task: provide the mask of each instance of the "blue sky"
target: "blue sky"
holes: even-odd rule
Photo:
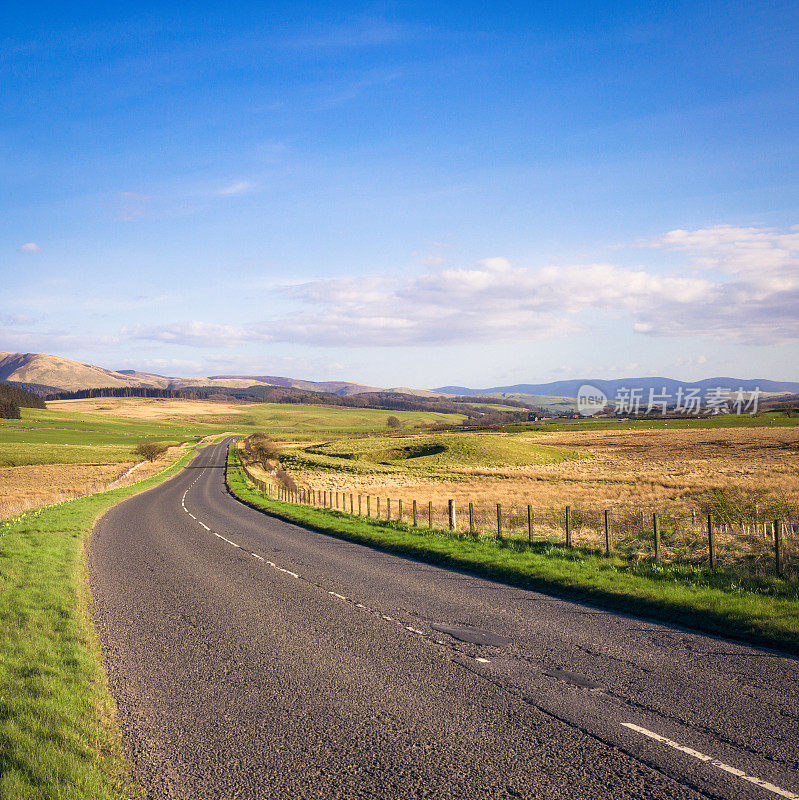
[[[565,378],[659,374],[688,379],[714,375],[799,379],[799,187],[797,164],[799,9],[795,3],[617,3],[528,3],[212,4],[39,4],[0,11],[0,350],[53,353],[114,368],[137,368],[169,374],[268,373],[315,379],[358,380],[383,386],[491,385]]]

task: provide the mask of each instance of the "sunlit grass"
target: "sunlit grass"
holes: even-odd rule
[[[90,614],[90,601],[85,581],[84,542],[97,517],[114,503],[138,491],[154,485],[180,469],[191,454],[186,454],[177,464],[139,484],[31,511],[0,523],[0,745],[0,797],[18,800],[76,800],[132,797],[136,793],[130,781],[114,719],[114,704],[107,690]]]

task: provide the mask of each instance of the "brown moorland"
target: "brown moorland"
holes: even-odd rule
[[[474,503],[517,505],[532,504],[535,509],[554,509],[570,505],[588,509],[689,509],[696,500],[714,490],[736,495],[742,493],[799,502],[799,427],[759,428],[739,428],[557,432],[521,437],[531,442],[580,452],[585,458],[524,466],[484,467],[454,465],[429,472],[414,469],[363,475],[328,470],[296,470],[292,473],[298,482],[318,489],[388,496],[398,499],[442,503],[451,498],[459,504]]]

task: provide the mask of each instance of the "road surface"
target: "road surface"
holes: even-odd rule
[[[363,547],[279,521],[237,502],[224,486],[225,443],[202,449],[190,466],[160,486],[117,505],[100,520],[90,544],[90,574],[104,659],[134,774],[149,798],[599,798],[799,798],[799,660],[773,652],[508,586]]]

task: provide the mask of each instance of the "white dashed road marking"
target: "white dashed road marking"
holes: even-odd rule
[[[622,726],[648,737],[732,775],[788,800],[799,800],[799,794],[783,789],[769,782],[746,773],[714,758],[633,723],[621,723]],[[345,596],[333,591],[326,591],[331,596],[348,603],[354,607],[379,616],[384,620],[395,623],[404,630],[427,639],[427,634],[392,617],[370,609],[366,605],[349,599]],[[207,531],[236,548],[240,548],[239,544],[210,529],[206,524],[199,520],[186,508],[185,501],[189,489],[194,486],[207,469],[207,466],[194,480],[184,493],[181,502],[184,511]],[[301,578],[297,573],[284,568],[256,553],[250,552],[252,557],[266,564],[277,571],[298,579]],[[475,661],[482,664],[490,664],[492,660],[480,657],[474,657]],[[306,582],[323,590],[325,588],[303,577]],[[440,645],[446,645],[445,641],[434,639],[427,640]]]
[[[762,779],[748,775],[744,772],[696,750],[680,744],[661,735],[632,723],[620,723],[625,727],[635,731],[697,759],[730,774],[789,800],[799,800],[799,794],[788,791]]]

